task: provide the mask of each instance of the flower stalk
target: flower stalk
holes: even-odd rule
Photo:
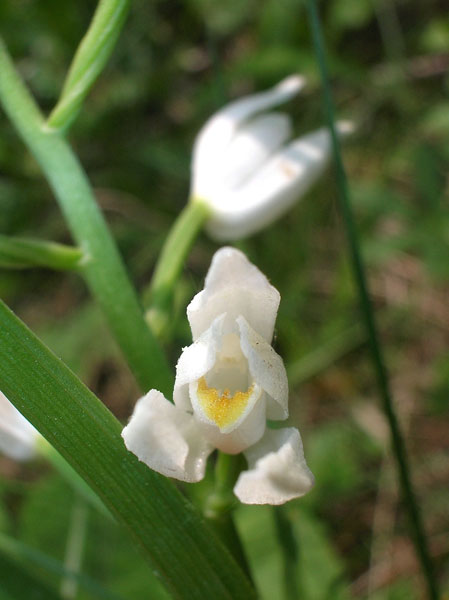
[[[390,430],[393,452],[396,459],[401,489],[409,517],[412,536],[428,590],[428,597],[432,600],[436,600],[440,597],[429,551],[421,514],[413,486],[407,452],[396,414],[390,389],[388,372],[379,338],[374,311],[368,288],[358,235],[354,220],[350,199],[347,178],[341,155],[340,145],[336,131],[334,103],[330,84],[323,36],[317,6],[315,0],[307,0],[307,5],[312,36],[323,86],[325,112],[331,134],[332,148],[335,165],[339,200],[351,258],[354,277],[358,290],[362,314],[366,328],[383,407]]]
[[[170,326],[172,315],[172,303],[174,289],[179,278],[187,256],[196,238],[210,213],[208,206],[200,200],[192,199],[180,213],[175,223],[168,234],[158,259],[150,285],[144,292],[143,299],[144,305],[147,309],[145,317],[153,332],[159,337],[163,337]]]

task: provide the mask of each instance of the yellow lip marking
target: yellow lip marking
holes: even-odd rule
[[[245,409],[254,390],[254,384],[245,392],[238,391],[231,395],[229,389],[225,389],[221,395],[215,388],[209,388],[204,376],[198,381],[197,392],[197,397],[207,417],[217,425],[221,429],[233,424],[241,415]]]

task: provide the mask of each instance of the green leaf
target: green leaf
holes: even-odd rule
[[[46,438],[89,484],[120,523],[126,527],[154,569],[155,574],[162,579],[175,598],[187,599],[208,599],[248,600],[254,597],[254,592],[249,583],[230,555],[184,497],[177,490],[172,482],[150,470],[127,451],[120,436],[121,425],[110,412],[67,367],[48,350],[4,304],[0,302],[0,388],[24,415]]]
[[[72,270],[78,267],[83,256],[82,251],[77,248],[64,245],[49,241],[12,237],[0,235],[0,267],[13,268],[45,267],[53,269],[68,270]]]
[[[55,129],[66,129],[73,121],[79,113],[83,101],[96,79],[102,71],[114,48],[116,42],[127,17],[130,6],[130,0],[100,0],[92,22],[86,34],[80,44],[75,55],[64,85],[60,100],[52,112],[47,123],[48,127]]]

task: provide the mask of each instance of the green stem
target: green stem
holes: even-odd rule
[[[192,245],[208,216],[210,210],[206,204],[199,200],[190,200],[179,216],[167,237],[155,268],[151,283],[144,292],[143,300],[144,306],[148,308],[146,318],[156,333],[161,334],[165,331],[170,322],[171,308],[174,287],[178,280],[186,258]]]
[[[17,268],[44,267],[59,270],[73,270],[78,269],[82,260],[83,254],[79,248],[63,245],[50,241],[34,239],[30,239],[6,236],[0,234],[0,267],[7,268]]]
[[[425,532],[420,511],[413,487],[405,444],[400,429],[391,394],[388,375],[382,349],[380,343],[372,304],[368,290],[364,267],[360,251],[360,246],[349,197],[348,185],[335,126],[335,113],[326,60],[320,21],[315,0],[307,0],[311,30],[323,85],[326,115],[331,134],[339,196],[340,208],[342,212],[354,275],[358,290],[363,318],[365,322],[379,389],[391,434],[393,451],[396,459],[402,493],[409,516],[412,535],[416,550],[427,585],[429,599],[438,600],[439,594],[427,543]]]
[[[220,452],[218,453],[215,469],[215,485],[213,491],[207,498],[203,508],[204,515],[233,555],[237,562],[251,579],[251,575],[249,565],[238,533],[232,515],[232,509],[236,507],[237,501],[233,493],[233,488],[243,465],[243,459],[241,455],[231,455]]]
[[[79,46],[74,57],[64,84],[60,99],[47,120],[46,127],[55,130],[64,130],[68,128],[79,113],[83,101],[92,86],[104,67],[112,52],[128,14],[130,6],[130,0],[100,0],[90,26]]]
[[[115,244],[97,204],[88,180],[78,160],[67,141],[56,133],[50,133],[42,128],[43,118],[37,106],[15,70],[5,46],[0,39],[0,99],[6,112],[29,148],[41,166],[59,202],[74,238],[86,257],[82,271],[91,290],[105,313],[112,331],[139,383],[144,390],[154,387],[171,396],[172,384],[172,374],[164,356],[145,322],[142,311]]]

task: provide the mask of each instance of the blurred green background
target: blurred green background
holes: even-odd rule
[[[449,215],[447,167],[449,163],[449,18],[445,1],[329,0],[320,4],[339,117],[356,121],[357,133],[345,147],[345,162],[400,420],[407,437],[417,490],[439,579],[449,589]],[[282,298],[275,341],[276,350],[286,359],[291,385],[291,422],[301,427],[308,462],[318,481],[310,495],[287,506],[298,541],[301,600],[368,598],[375,600],[420,600],[423,590],[395,480],[395,472],[358,309],[336,197],[334,178],[330,169],[320,183],[286,216],[269,229],[238,244],[280,290]],[[292,0],[152,1],[135,0],[125,29],[110,62],[91,93],[69,137],[93,183],[99,201],[138,289],[147,284],[168,230],[188,199],[190,148],[203,121],[229,99],[266,88],[294,71],[308,77],[306,90],[287,106],[299,135],[323,125],[321,87],[303,4]],[[120,419],[127,420],[139,392],[79,276],[39,270],[0,272],[0,295],[98,395]],[[0,25],[16,64],[46,113],[54,106],[73,54],[97,4],[90,0],[6,0],[0,4]],[[0,524],[2,531],[62,563],[76,499],[68,486],[44,463],[21,465],[0,457]],[[0,233],[71,242],[66,226],[37,165],[2,114],[0,118]],[[123,600],[164,597],[148,583],[147,568],[123,533],[99,515],[88,514],[83,571]],[[236,516],[263,599],[282,598],[282,567],[272,508],[242,508]],[[203,235],[193,248],[177,291],[177,316],[168,351],[174,364],[190,336],[184,308],[201,286],[216,245]],[[55,584],[61,576],[30,555],[24,562],[42,580]],[[103,593],[81,586],[78,599],[101,598]]]

